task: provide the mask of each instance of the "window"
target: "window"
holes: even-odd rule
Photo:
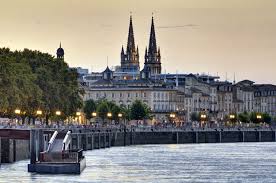
[[[123,95],[124,94],[120,93],[120,97],[123,97]]]
[[[112,92],[112,98],[116,97],[115,96],[114,92],[113,94]]]
[[[130,97],[130,93],[128,93],[128,99]]]

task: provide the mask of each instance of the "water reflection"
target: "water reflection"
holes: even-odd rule
[[[27,172],[27,165],[28,161],[22,161],[12,164],[5,164],[1,166],[0,173],[0,182],[53,182],[57,183],[64,182],[267,182],[276,182],[276,143],[240,143],[234,144],[201,144],[179,145],[151,145],[123,147],[113,147],[109,149],[105,149],[86,152],[87,163],[87,167],[81,175],[48,175],[32,174]]]

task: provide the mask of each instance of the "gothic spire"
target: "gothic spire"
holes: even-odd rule
[[[132,14],[130,17],[129,31],[128,36],[127,48],[127,52],[130,51],[135,50],[135,43],[133,29],[132,18]]]
[[[122,44],[121,54],[124,54],[124,49]]]
[[[156,53],[157,51],[156,38],[155,33],[154,20],[152,16],[151,29],[150,35],[149,46],[149,53]]]

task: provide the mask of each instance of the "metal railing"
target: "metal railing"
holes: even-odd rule
[[[40,152],[40,156],[39,161],[41,163],[78,163],[84,158],[83,155],[83,150],[81,149],[82,150],[72,151],[74,150],[69,151],[55,152]]]
[[[47,152],[49,152],[52,146],[52,145],[56,138],[58,133],[59,132],[55,131],[52,136],[49,142],[48,141],[48,145]]]
[[[71,136],[71,131],[68,131],[66,134],[65,139],[64,137],[62,150],[63,151],[69,150],[68,149],[72,139]]]

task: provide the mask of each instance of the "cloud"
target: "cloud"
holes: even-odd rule
[[[199,25],[193,24],[187,24],[185,25],[179,25],[165,26],[159,26],[156,28],[161,29],[177,29],[191,27],[191,28],[195,28],[199,27]]]

